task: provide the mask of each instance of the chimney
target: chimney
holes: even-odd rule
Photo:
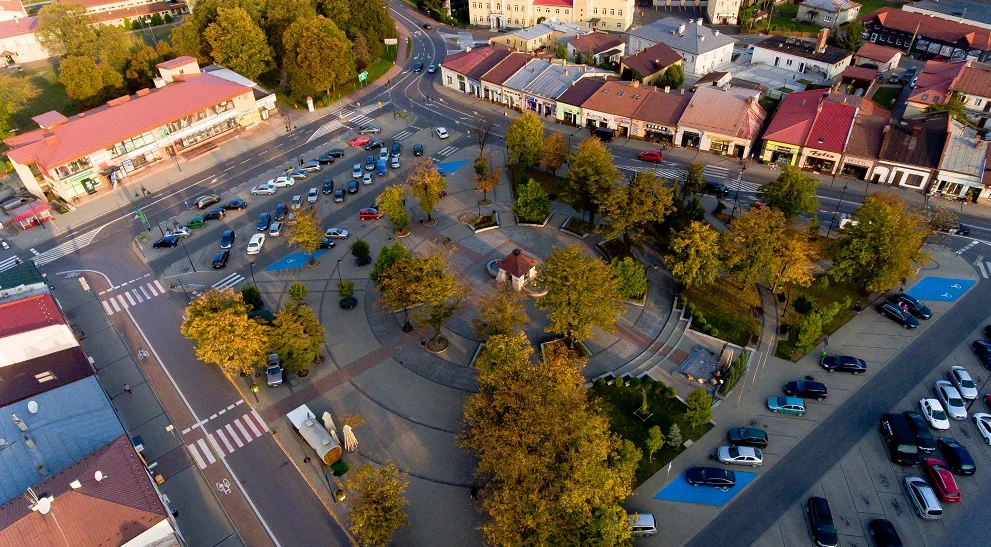
[[[820,30],[818,35],[818,39],[815,51],[817,53],[821,53],[825,51],[827,37],[829,33],[829,29],[825,28]]]
[[[153,82],[156,88],[162,88],[166,86],[166,83],[164,79],[159,77],[153,78]]]
[[[685,94],[685,89],[683,88],[680,89],[680,94],[683,95]]]
[[[714,35],[717,36],[720,34],[720,31],[717,29],[714,30]]]
[[[702,18],[698,18],[696,21],[697,25],[701,27],[702,25],[703,27],[703,20]]]
[[[640,83],[640,82],[635,80],[630,83],[631,87],[636,88],[638,88]]]
[[[472,49],[470,45],[468,46],[466,46],[465,51],[466,53],[471,51],[471,49]]]

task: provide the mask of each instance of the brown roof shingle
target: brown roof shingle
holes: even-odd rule
[[[92,375],[93,371],[85,352],[78,346],[31,359],[9,366],[0,367],[0,406],[6,406],[74,382]]]
[[[861,100],[853,103],[858,109],[845,151],[847,155],[869,158],[875,158],[879,156],[884,135],[884,127],[891,122],[891,112],[869,100]]]
[[[503,84],[506,80],[525,66],[532,57],[524,53],[518,52],[513,52],[504,58],[487,72],[481,76],[479,80],[499,85]]]
[[[607,82],[581,105],[583,109],[588,109],[630,118],[643,103],[646,97],[654,88],[650,86],[641,86],[636,82],[612,81]]]
[[[890,123],[885,133],[878,159],[885,161],[934,169],[938,167],[944,146],[948,138],[949,124],[949,115],[946,111],[919,117],[907,118],[899,123]]]
[[[660,90],[656,90],[649,94],[633,115],[634,119],[653,124],[675,127],[693,97],[692,93],[682,93],[676,92],[666,93]]]
[[[562,103],[579,107],[606,83],[605,80],[598,78],[582,78],[577,81],[564,92],[557,100]]]
[[[536,260],[524,254],[518,249],[514,249],[511,253],[496,263],[496,266],[511,276],[519,278],[523,276],[540,263]]]
[[[571,39],[569,44],[577,50],[583,53],[583,54],[591,50],[593,54],[598,54],[622,45],[624,42],[608,34],[595,32]]]
[[[885,7],[863,17],[864,23],[876,21],[885,27],[911,34],[917,33],[922,37],[953,43],[964,41],[972,47],[985,51],[991,50],[991,29],[981,28],[923,14],[905,11],[891,7]]]
[[[954,91],[969,95],[974,95],[982,97],[991,97],[991,65],[971,61],[967,61],[964,68],[950,87],[951,91]]]
[[[491,53],[481,60],[473,67],[463,73],[468,78],[474,80],[479,80],[482,76],[509,56],[510,52],[502,49],[494,49]]]
[[[670,47],[663,43],[659,43],[646,49],[635,55],[624,57],[621,62],[623,65],[639,72],[642,76],[647,77],[665,69],[669,66],[682,61],[681,56]]]
[[[880,62],[887,63],[897,55],[903,53],[898,49],[870,42],[864,42],[855,55]]]

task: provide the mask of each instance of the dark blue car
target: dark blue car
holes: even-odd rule
[[[272,220],[272,217],[270,213],[262,213],[259,217],[256,223],[256,231],[264,231],[268,230]]]

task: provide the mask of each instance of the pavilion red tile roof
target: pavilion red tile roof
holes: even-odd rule
[[[819,102],[823,95],[823,91],[815,90],[789,93],[780,103],[763,137],[765,139],[789,144],[800,145],[804,144],[814,121]]]
[[[643,77],[647,77],[665,69],[669,66],[677,63],[682,60],[681,56],[665,43],[659,43],[643,50],[635,55],[624,57],[621,61],[623,65],[639,72]]]
[[[529,271],[539,265],[538,261],[524,254],[518,249],[514,249],[512,253],[507,256],[496,263],[497,268],[506,272],[509,276],[520,278],[527,274]]]
[[[637,109],[632,118],[647,123],[671,127],[676,127],[679,120],[693,97],[693,93],[682,93],[676,90],[666,93],[661,90],[656,90],[647,95],[641,106]]]
[[[47,293],[0,304],[0,338],[55,325],[65,324],[65,320],[60,309],[51,295]]]
[[[885,7],[865,16],[864,21],[877,21],[885,27],[907,33],[913,34],[950,43],[964,41],[972,47],[984,51],[991,50],[991,29],[982,28],[964,24],[945,19],[932,17],[919,13],[905,11],[891,7]]]
[[[521,52],[512,52],[484,74],[483,74],[479,80],[495,84],[501,85],[508,79],[525,66],[533,57],[529,55]]]
[[[864,42],[854,55],[884,63],[891,61],[895,56],[903,53],[902,51],[895,48],[870,42]]]

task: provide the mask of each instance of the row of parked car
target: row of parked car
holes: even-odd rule
[[[164,232],[163,237],[153,243],[153,248],[170,248],[178,246],[180,239],[191,236],[193,230],[205,227],[206,223],[211,220],[221,220],[225,218],[229,211],[239,211],[247,208],[247,203],[239,199],[233,199],[220,206],[209,209],[203,214],[192,217],[183,226],[176,223],[172,229]],[[194,206],[198,209],[202,210],[221,201],[220,195],[208,194],[194,200]]]

